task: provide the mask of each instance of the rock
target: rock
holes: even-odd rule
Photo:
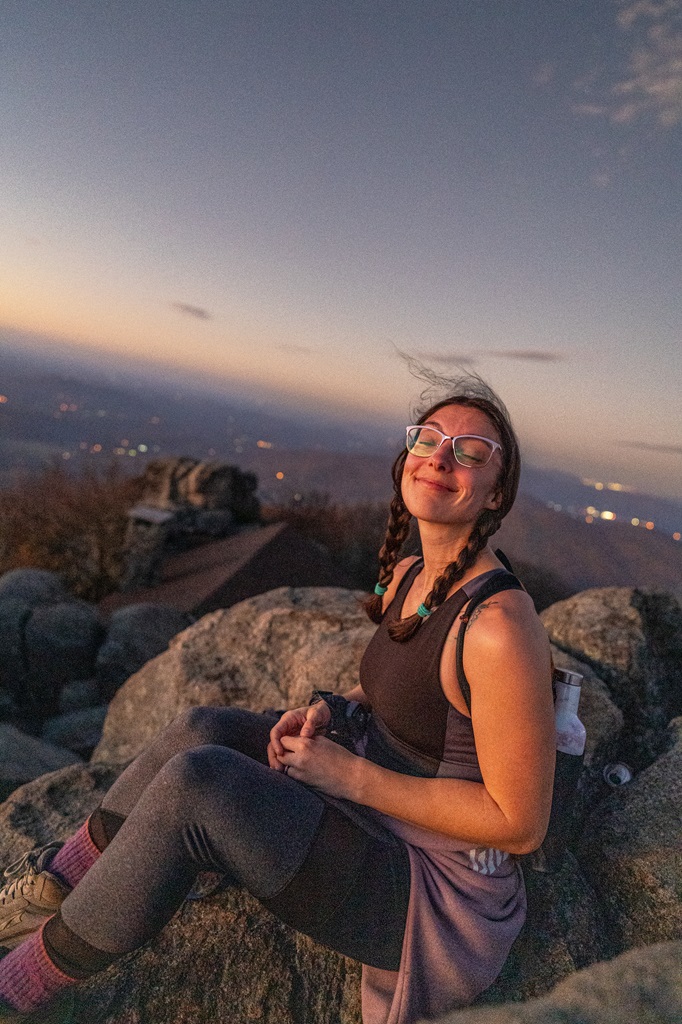
[[[28,668],[24,646],[24,630],[32,612],[32,607],[25,601],[11,596],[0,600],[0,650],[3,654],[0,658],[0,685],[12,699],[20,713],[26,694],[26,683],[28,675]]]
[[[589,664],[606,685],[613,700],[623,713],[625,724],[619,758],[638,770],[650,763],[660,751],[661,737],[670,718],[682,713],[682,608],[673,595],[624,588],[603,588],[588,590],[551,606],[540,615],[552,642],[568,653]]]
[[[526,922],[497,981],[478,998],[477,1004],[499,1003],[526,999],[546,993],[557,981],[582,968],[612,955],[615,951],[609,940],[603,914],[595,894],[574,857],[568,852],[560,870],[552,874],[536,872],[523,863],[528,902],[528,914]]]
[[[50,571],[32,568],[22,568],[5,573],[0,578],[0,602],[10,598],[23,601],[31,607],[44,603],[55,603],[69,600],[69,595],[59,575]]]
[[[376,627],[368,619],[357,601],[361,594],[338,588],[282,588],[246,600],[230,608],[211,613],[172,640],[169,650],[146,665],[122,686],[111,703],[100,742],[92,760],[124,763],[132,759],[185,708],[200,705],[232,705],[257,710],[306,705],[314,688],[346,692],[357,683],[359,660]]]
[[[80,762],[42,776],[18,788],[0,806],[0,867],[7,865],[34,847],[56,840],[64,840],[74,833],[101,800],[121,772],[119,767],[101,764],[91,766]]]
[[[257,479],[254,474],[243,472],[236,467],[214,461],[201,461],[185,457],[152,460],[146,467],[141,479],[140,503],[171,510],[188,506],[203,510],[230,510],[237,522],[254,521],[258,517],[259,506],[255,493],[257,489]]]
[[[43,727],[42,737],[44,741],[73,751],[83,757],[88,757],[101,738],[102,728],[108,710],[106,706],[98,706],[65,713],[48,720]]]
[[[187,902],[155,940],[77,988],[74,1024],[150,1024],[221,1024],[255,1020],[271,1024],[360,1024],[359,989],[359,966],[288,928],[241,890],[229,889],[199,902]],[[17,790],[0,808],[0,865],[7,865],[34,846],[70,836],[99,802],[121,769],[101,764],[74,766],[46,776]]]
[[[186,902],[168,926],[145,949],[130,955],[78,989],[74,1016],[74,1024],[145,1024],[152,1021],[156,1024],[238,1024],[254,1020],[268,1024],[360,1024],[359,966],[286,927],[241,890],[231,889],[204,900]]]
[[[101,703],[99,682],[94,678],[84,680],[78,680],[64,684],[60,692],[58,708],[59,712],[64,714],[97,706]]]
[[[556,667],[579,672],[583,677],[578,715],[586,728],[586,746],[575,816],[579,819],[606,793],[602,771],[608,763],[617,760],[623,725],[623,714],[610,697],[608,689],[589,666],[552,645],[552,655]]]
[[[74,752],[25,734],[11,724],[0,724],[0,799],[4,800],[8,795],[24,783],[35,779],[47,772],[75,763],[81,760]]]
[[[577,852],[582,866],[600,899],[617,951],[638,945],[682,938],[682,844],[681,839],[682,807],[682,718],[676,718],[666,733],[668,751],[626,785],[612,791],[596,807],[584,825],[584,837]]]
[[[98,650],[104,636],[104,625],[95,607],[83,601],[74,601],[50,605],[42,605],[35,608],[25,626],[24,639],[29,672],[27,681],[28,695],[37,715],[43,720],[55,712],[58,706],[59,691],[65,683],[93,675]]]
[[[452,1012],[439,1019],[441,1024],[635,1024],[678,1024],[682,1018],[682,942],[668,942],[632,950],[612,960],[589,967],[564,980],[547,996],[520,1004],[514,1003],[492,1008],[473,1008]]]
[[[191,617],[172,608],[149,603],[130,605],[112,612],[105,639],[98,651],[96,661],[96,674],[102,698],[106,701],[110,700],[123,683],[149,661],[167,649],[170,639],[192,623]]]

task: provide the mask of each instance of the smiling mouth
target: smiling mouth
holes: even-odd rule
[[[450,492],[452,491],[452,489],[443,484],[431,480],[427,478],[417,478],[418,482],[420,482],[428,487],[443,491]]]

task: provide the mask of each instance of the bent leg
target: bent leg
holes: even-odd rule
[[[225,871],[291,925],[346,954],[381,967],[397,968],[409,893],[409,866],[404,848],[396,841],[383,843],[371,837],[308,788],[238,752],[222,746],[205,746],[172,757],[148,784],[113,841],[62,905],[61,918],[68,934],[111,957],[131,951],[156,934],[174,914],[201,870]],[[58,918],[45,934],[63,947]],[[70,951],[63,949],[65,967]]]
[[[257,713],[238,708],[201,706],[186,710],[155,738],[152,742],[125,770],[107,793],[94,816],[95,839],[101,849],[111,840],[146,788],[165,764],[177,754],[206,745],[218,745],[232,748],[263,764],[267,764],[267,748],[270,730],[277,720],[276,716]]]

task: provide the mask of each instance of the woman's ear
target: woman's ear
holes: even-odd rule
[[[485,507],[491,511],[499,509],[502,502],[503,497],[501,489],[498,488],[492,495]]]

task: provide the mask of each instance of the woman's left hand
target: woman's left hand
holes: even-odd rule
[[[340,798],[353,799],[353,781],[356,772],[364,760],[323,736],[306,737],[285,735],[280,740],[286,752],[277,758],[288,770],[289,777],[315,788],[328,795]]]

